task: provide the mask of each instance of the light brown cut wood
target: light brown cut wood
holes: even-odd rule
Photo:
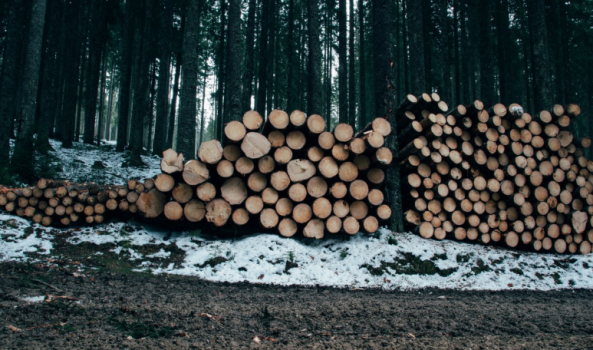
[[[226,224],[232,213],[232,209],[230,204],[224,199],[217,198],[211,201],[206,204],[206,212],[205,217],[207,221],[213,224],[218,227],[224,226]]]
[[[387,137],[391,132],[391,125],[389,121],[387,119],[383,118],[375,118],[372,123],[372,127],[373,131],[380,133],[382,136]],[[341,141],[344,142],[346,141]]]
[[[235,163],[235,168],[236,172],[244,176],[251,173],[254,169],[254,165],[253,161],[249,158],[245,157],[239,157]],[[258,161],[258,166],[260,161],[263,159],[267,159],[263,161],[266,162],[270,157],[271,156],[267,155],[263,157]]]
[[[362,137],[371,147],[375,148],[379,148],[383,146],[385,142],[384,136],[383,136],[379,133],[374,131],[367,134]],[[441,132],[442,134],[442,129]]]
[[[242,226],[248,223],[250,217],[249,213],[246,209],[242,208],[238,208],[233,211],[233,213],[231,217],[232,221],[237,225]]]
[[[291,214],[293,209],[293,204],[291,200],[287,198],[280,198],[276,203],[275,208],[277,213],[281,216],[287,216]]]
[[[161,170],[165,173],[170,174],[184,170],[183,169],[183,155],[178,153],[172,149],[168,149],[163,152],[163,156],[161,160]]]
[[[272,187],[278,191],[283,191],[287,189],[290,185],[290,179],[288,174],[284,171],[277,171],[271,174],[270,181]]]
[[[266,188],[267,184],[267,180],[266,176],[258,172],[251,174],[248,179],[247,182],[249,189],[255,192],[260,192],[264,190]]]
[[[342,182],[337,182],[332,185],[330,189],[330,193],[334,198],[339,199],[344,198],[348,192],[348,187]]]
[[[184,212],[184,217],[190,222],[199,222],[204,218],[205,214],[205,208],[204,203],[196,199],[193,199],[185,204],[183,212]]]
[[[178,183],[175,187],[172,192],[172,196],[175,201],[182,204],[186,203],[192,198],[193,194],[193,189],[189,186],[188,185],[183,183]]]
[[[274,110],[273,110],[269,113],[267,122],[269,122],[275,129],[280,130],[284,130],[289,124],[290,120],[288,115],[285,111],[277,109],[276,109]]]
[[[366,203],[362,201],[354,201],[354,202],[350,204],[350,215],[358,220],[361,220],[365,218],[368,214],[369,209]]]
[[[242,120],[245,127],[246,128],[250,130],[258,130],[261,126],[263,122],[263,118],[262,117],[257,111],[251,110],[244,113]]]
[[[373,168],[368,170],[367,174],[367,178],[370,183],[377,185],[382,184],[385,179],[385,172],[381,169],[377,168]]]
[[[352,126],[348,124],[344,123],[339,123],[339,124],[335,126],[333,133],[336,139],[340,142],[347,142],[351,140],[354,135],[354,130]],[[385,124],[390,125],[388,122]],[[375,131],[378,132],[380,131]]]
[[[279,198],[278,192],[272,188],[268,187],[269,188],[264,189],[261,195],[263,200],[265,204],[272,205],[276,204]]]
[[[378,206],[382,204],[384,200],[384,195],[382,191],[378,189],[374,189],[369,192],[369,193],[367,197],[370,204],[376,206]]]
[[[314,134],[318,134],[322,133],[325,129],[326,124],[325,123],[325,119],[321,116],[317,114],[313,114],[307,118],[307,126],[310,132]]]
[[[263,199],[259,196],[254,195],[249,197],[245,200],[245,207],[248,212],[252,214],[258,214],[263,210],[264,204]]]
[[[338,174],[339,170],[338,166],[334,158],[327,156],[322,159],[318,165],[319,171],[322,175],[324,177],[329,179],[334,177]]]
[[[222,160],[223,150],[222,146],[218,140],[211,140],[201,144],[198,151],[198,156],[200,160],[204,163],[209,164],[216,164],[221,158]]]
[[[364,153],[366,149],[366,143],[360,138],[355,138],[350,141],[349,146],[349,150],[355,154],[359,155],[360,154]]]
[[[292,217],[297,223],[302,224],[303,224],[311,220],[312,216],[312,211],[311,207],[307,204],[303,203],[300,203],[294,207],[292,213]]]
[[[336,143],[332,148],[331,152],[333,157],[337,160],[340,161],[344,161],[348,159],[350,154],[348,150],[347,145],[342,143]]]
[[[379,227],[379,223],[376,217],[372,216],[367,216],[363,221],[363,227],[365,231],[369,233],[373,233],[377,231]]]
[[[208,180],[210,176],[207,166],[203,163],[197,160],[191,160],[186,162],[184,166],[182,176],[184,181],[189,185],[198,185]],[[155,186],[160,190],[167,193],[167,190],[162,190],[159,186],[158,181],[163,181],[164,179],[159,180],[160,174],[155,180]]]
[[[288,163],[287,168],[287,172],[292,182],[300,182],[308,180],[316,174],[316,168],[314,164],[310,161],[305,159],[296,159],[298,160],[293,160]]]
[[[165,174],[158,174],[155,180],[155,187],[161,192],[168,192],[172,190],[175,185],[175,181],[171,175]],[[133,193],[132,191],[128,194]]]
[[[361,180],[354,180],[349,186],[349,192],[352,197],[358,200],[363,200],[368,196],[369,190],[368,184],[365,181]]]
[[[322,239],[324,235],[325,225],[325,224],[322,220],[318,219],[311,219],[307,224],[303,230],[303,235],[308,238]]]
[[[345,162],[340,165],[338,174],[340,179],[345,182],[351,182],[355,180],[358,176],[358,169],[354,163],[350,162]]]
[[[247,197],[248,193],[245,184],[242,179],[237,177],[233,177],[233,178],[226,180],[220,189],[221,197],[225,200],[231,205],[238,205],[244,202]]]
[[[227,160],[233,162],[234,162],[241,157],[241,152],[240,147],[234,144],[228,144],[230,145],[225,146],[223,150],[223,157]]]
[[[289,218],[283,218],[278,225],[278,230],[281,236],[286,237],[292,237],[297,231],[297,227],[298,229],[296,222],[293,220]]]
[[[269,134],[267,138],[270,143],[272,148],[278,148],[284,146],[286,141],[286,138],[283,132],[275,130]]]
[[[295,184],[294,184],[288,189],[288,194],[291,200],[298,203],[304,201],[307,196],[307,190],[305,186],[299,183]]]
[[[314,201],[312,206],[313,214],[317,217],[321,219],[325,219],[329,217],[332,213],[332,205],[328,199],[322,197],[320,198],[319,198]]]
[[[287,146],[294,150],[299,150],[303,148],[306,144],[306,139],[304,135],[301,131],[291,131],[286,137],[286,142]]]
[[[307,117],[305,113],[299,110],[295,110],[291,112],[290,117],[290,123],[295,126],[298,127],[302,126],[306,123],[307,119]]]
[[[327,231],[330,233],[335,234],[339,232],[342,228],[342,221],[339,217],[335,216],[330,216],[325,222],[325,226]]]
[[[178,221],[182,219],[183,217],[183,209],[181,205],[176,201],[172,201],[167,203],[164,207],[164,214],[167,219],[171,221]]]
[[[571,220],[572,226],[577,234],[581,234],[584,233],[585,229],[587,228],[587,224],[589,220],[587,213],[579,211],[576,211],[572,213],[572,218]]]
[[[196,194],[199,199],[205,202],[208,202],[215,198],[217,194],[217,190],[215,186],[211,183],[207,182],[200,185],[196,188]]]
[[[344,231],[348,234],[353,235],[359,232],[360,228],[360,224],[359,224],[358,220],[351,216],[346,218],[343,221],[343,227]]]
[[[561,254],[565,253],[567,248],[567,244],[565,240],[563,238],[559,238],[554,241],[554,249],[557,253]]]
[[[143,192],[135,202],[137,208],[141,215],[147,218],[156,218],[163,212],[165,203],[167,199],[163,193],[157,189],[153,189],[148,192]],[[89,215],[85,207],[84,211],[87,216]]]
[[[224,129],[224,133],[227,139],[234,142],[240,142],[245,136],[247,132],[245,125],[242,122],[238,121],[232,121],[228,123],[227,123]]]
[[[264,208],[260,214],[260,221],[264,229],[271,229],[277,226],[279,221],[279,219],[278,215],[274,209],[268,208]]]
[[[327,193],[328,187],[327,183],[322,177],[316,176],[310,179],[307,183],[307,192],[310,196],[314,198],[318,198],[323,197]]]
[[[216,168],[217,172],[218,175],[223,178],[227,178],[231,177],[234,173],[234,165],[229,161],[224,159],[220,161],[219,161]]]
[[[382,164],[387,165],[391,164],[391,163],[393,159],[393,155],[390,149],[386,147],[381,147],[375,152],[375,156],[378,161]],[[446,147],[444,146],[444,144],[442,148]]]
[[[253,159],[258,159],[267,154],[268,154],[271,148],[271,144],[266,137],[261,134],[254,132],[248,132],[245,136],[241,144],[241,149],[246,157]]]
[[[392,211],[390,207],[388,205],[384,204],[377,208],[377,216],[382,220],[387,220],[391,217],[392,213]]]
[[[309,148],[307,154],[308,159],[315,163],[319,162],[324,156],[324,153],[322,149],[316,146],[312,146],[314,147]]]
[[[292,160],[293,154],[292,150],[288,147],[287,146],[283,146],[279,148],[274,152],[274,160],[279,164],[286,164]]]

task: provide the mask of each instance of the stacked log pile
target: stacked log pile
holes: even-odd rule
[[[534,116],[524,112],[521,106],[514,104],[507,106],[499,104],[487,109],[479,100],[467,106],[460,105],[451,110],[435,95],[424,94],[420,97],[409,95],[397,111],[400,148],[398,159],[402,168],[405,220],[415,232],[425,238],[443,239],[448,238],[459,241],[471,241],[527,250],[590,254],[593,241],[593,162],[584,158],[583,149],[592,146],[589,138],[575,139],[569,128],[572,120],[580,115],[580,108],[576,105],[562,106],[557,104],[549,111],[545,110]]]
[[[225,126],[225,141],[211,140],[200,145],[197,159],[187,160],[172,149],[165,151],[161,163],[162,173],[146,181],[129,180],[127,186],[74,185],[41,179],[36,187],[10,191],[0,195],[0,204],[8,211],[46,225],[57,224],[68,225],[74,222],[101,223],[105,214],[133,213],[147,219],[166,221],[169,225],[188,224],[197,227],[205,223],[221,229],[227,228],[245,230],[277,230],[282,236],[290,237],[301,231],[305,237],[320,239],[327,233],[355,234],[360,231],[375,232],[381,223],[391,218],[391,209],[384,201],[383,183],[385,178],[385,167],[391,164],[393,157],[392,152],[384,146],[384,138],[392,132],[389,122],[379,117],[357,135],[349,124],[338,124],[331,132],[327,130],[324,118],[318,115],[307,116],[298,110],[289,114],[280,110],[273,110],[264,124],[261,115],[254,111],[247,112],[241,121],[232,121]]]

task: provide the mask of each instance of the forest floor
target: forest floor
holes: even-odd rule
[[[126,218],[90,227],[56,229],[39,226],[14,216],[0,215],[0,348],[238,348],[282,346],[288,348],[467,348],[538,348],[590,348],[593,332],[589,314],[593,303],[593,256],[572,256],[511,251],[507,249],[447,241],[424,240],[410,233],[393,233],[383,228],[374,235],[334,236],[322,240],[288,239],[269,233],[220,237],[201,230],[175,231]],[[102,183],[122,183],[129,177],[144,178],[158,172],[158,157],[146,157],[147,166],[141,169],[125,167],[125,158],[111,151],[109,146],[97,147],[77,145],[74,150],[59,150],[46,165],[61,177],[83,182],[98,176]],[[95,169],[98,160],[105,168]]]

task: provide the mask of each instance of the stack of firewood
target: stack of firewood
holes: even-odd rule
[[[514,104],[508,106],[497,104],[487,110],[479,100],[468,106],[461,105],[451,110],[435,96],[425,94],[418,98],[409,94],[398,110],[400,151],[398,156],[402,169],[405,219],[421,237],[441,239],[448,238],[460,241],[475,241],[485,244],[500,244],[511,248],[589,254],[593,240],[593,163],[583,156],[583,149],[592,146],[589,138],[575,139],[569,129],[572,119],[580,115],[580,108],[576,105],[563,106],[557,105],[534,116],[524,112],[521,106]]]
[[[217,139],[200,144],[197,159],[185,160],[182,155],[171,149],[164,152],[161,164],[162,173],[146,181],[129,180],[127,186],[74,185],[41,179],[35,187],[15,190],[0,194],[0,204],[8,211],[46,225],[59,223],[66,225],[83,220],[88,223],[103,223],[105,213],[136,213],[146,219],[154,219],[174,224],[190,224],[200,228],[201,223],[208,223],[218,227],[230,227],[251,230],[277,230],[282,236],[289,237],[301,231],[305,237],[322,238],[325,233],[339,233],[355,234],[360,231],[376,232],[381,222],[390,219],[392,209],[384,203],[383,183],[385,178],[385,169],[393,160],[392,152],[384,146],[384,140],[391,132],[390,122],[379,117],[357,134],[349,124],[338,124],[332,132],[326,131],[325,119],[318,115],[307,116],[298,110],[289,114],[280,110],[273,110],[263,126],[263,119],[257,111],[246,112],[241,121],[232,121],[225,126],[225,147]]]

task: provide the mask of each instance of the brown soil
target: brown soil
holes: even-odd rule
[[[377,290],[351,290],[324,288],[284,287],[264,285],[213,283],[189,277],[100,272],[85,272],[84,277],[73,274],[69,268],[3,262],[0,266],[0,349],[98,349],[150,348],[167,349],[192,348],[305,348],[356,349],[379,348],[418,349],[537,349],[552,348],[577,349],[590,347],[593,336],[590,313],[593,308],[593,291],[587,290],[552,292],[515,291],[511,292],[469,292],[430,290],[406,292],[388,292]],[[20,295],[37,296],[48,293],[54,295],[51,301],[34,304],[22,301]],[[73,297],[79,300],[58,299],[55,295]]]

